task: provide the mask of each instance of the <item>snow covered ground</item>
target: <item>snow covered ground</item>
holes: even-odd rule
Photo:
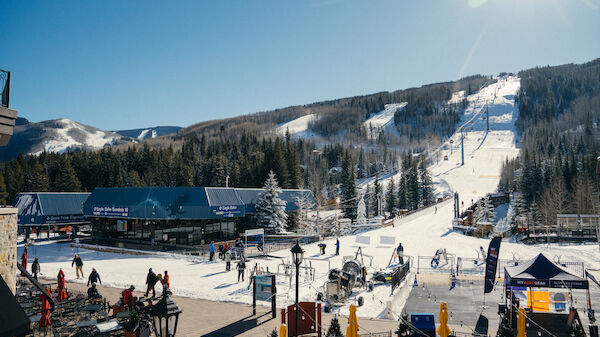
[[[514,96],[520,86],[519,78],[510,77],[499,81],[468,97],[469,105],[462,124],[453,138],[453,149],[440,147],[439,158],[431,168],[437,186],[458,192],[466,207],[474,200],[496,189],[502,162],[517,155],[514,122],[518,109],[514,102]],[[316,280],[310,281],[302,272],[300,296],[302,301],[315,301],[318,289],[325,283],[328,267],[341,268],[343,256],[353,256],[360,246],[364,254],[373,257],[364,259],[371,271],[386,267],[396,244],[402,242],[406,256],[431,256],[439,248],[446,248],[448,252],[464,258],[476,258],[480,246],[487,247],[489,240],[465,236],[451,231],[453,207],[451,200],[434,207],[428,208],[400,220],[395,227],[389,227],[340,238],[341,245],[340,256],[333,255],[335,239],[326,240],[327,255],[319,255],[317,243],[304,245],[306,264],[316,268]],[[202,258],[177,256],[166,254],[147,255],[119,254],[80,249],[86,274],[94,267],[100,274],[103,284],[123,288],[133,284],[139,289],[143,288],[149,266],[159,273],[169,270],[173,292],[178,295],[220,301],[251,303],[252,295],[247,282],[237,282],[235,271],[225,272],[225,262],[209,262]],[[600,268],[600,255],[597,245],[525,245],[504,240],[500,252],[500,259],[512,259],[515,255],[525,260],[543,251],[549,258],[559,257],[563,261],[583,261],[588,268]],[[75,251],[66,244],[49,243],[30,248],[30,259],[39,256],[43,275],[54,278],[60,267],[64,270],[68,281],[85,282],[75,280],[75,272],[70,263]],[[362,291],[356,294],[365,298],[365,305],[357,309],[358,317],[383,317],[386,302],[392,299],[389,286],[377,286],[373,292]],[[278,258],[254,259],[247,264],[250,270],[256,263],[263,270],[278,271],[278,264],[291,261],[288,249],[271,253]],[[295,286],[286,277],[278,276],[278,305],[282,307],[293,302]],[[460,134],[464,134],[465,164],[461,165],[460,148]],[[394,309],[398,313],[403,304],[402,295],[394,299]],[[490,116],[490,131],[486,133],[486,122],[483,118],[486,106]],[[394,244],[382,242],[382,236],[395,238]],[[339,312],[344,315],[349,311],[345,305]],[[448,155],[448,161],[442,159],[444,155]]]
[[[290,135],[300,138],[315,138],[316,136],[308,127],[310,122],[318,118],[316,114],[309,114],[279,125],[275,130],[276,134],[285,135],[289,131]]]
[[[397,111],[404,108],[408,104],[405,102],[399,103],[386,104],[383,111],[375,114],[362,123],[367,132],[368,138],[376,140],[381,130],[392,132],[394,134],[398,134],[394,124],[394,116]]]
[[[55,130],[56,134],[52,139],[45,142],[44,147],[45,152],[63,152],[69,148],[78,147],[87,147],[100,148],[107,144],[112,144],[117,139],[121,137],[117,134],[112,132],[103,131],[92,127],[86,126],[68,119],[63,118],[55,121],[58,125]],[[40,151],[33,154],[38,154],[44,152]]]

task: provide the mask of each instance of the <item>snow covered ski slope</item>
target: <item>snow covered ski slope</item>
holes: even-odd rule
[[[405,102],[402,103],[394,103],[385,105],[384,110],[372,116],[362,123],[364,127],[367,132],[368,138],[373,139],[377,138],[381,130],[389,130],[396,135],[397,133],[394,123],[394,119],[395,113],[399,110],[404,108],[408,104]]]

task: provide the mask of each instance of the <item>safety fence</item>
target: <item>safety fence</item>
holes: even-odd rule
[[[373,332],[365,334],[361,333],[360,336],[365,337],[390,337],[394,336],[391,330],[386,332]]]
[[[391,283],[392,293],[401,283],[405,278],[406,276],[410,271],[410,260],[407,261],[407,262],[400,267],[396,269],[392,275],[391,279]]]

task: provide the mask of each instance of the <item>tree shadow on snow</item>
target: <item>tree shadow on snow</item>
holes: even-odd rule
[[[205,278],[221,274],[226,273],[226,271],[220,271],[222,272],[219,272],[208,274],[201,277]]]
[[[233,285],[235,283],[223,283],[219,285],[214,288],[215,289],[221,289],[229,287]]]

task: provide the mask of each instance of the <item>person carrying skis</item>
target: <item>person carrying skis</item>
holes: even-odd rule
[[[98,273],[95,268],[92,268],[92,271],[89,276],[87,284],[89,287],[90,283],[98,283],[102,284],[100,277]]]
[[[152,271],[152,268],[149,268],[149,271],[147,275],[147,281],[146,279],[147,289],[145,295],[147,297],[150,291],[151,289],[154,297],[156,297],[155,288],[155,283],[156,285],[158,279],[157,278],[156,274]]]
[[[240,276],[243,282],[244,280],[244,275],[246,267],[246,265],[243,257],[241,259],[237,264],[236,268],[238,271],[238,283],[240,280]]]
[[[230,271],[231,265],[231,254],[230,250],[226,250],[224,255],[224,259],[226,263],[226,271]]]
[[[41,269],[40,270],[40,265],[38,259],[39,258],[35,258],[31,268],[35,279],[37,280],[38,278],[38,273],[40,273]]]
[[[72,261],[72,268],[75,263],[76,268],[76,272],[77,278],[78,280],[80,278],[79,273],[81,273],[81,278],[85,277],[84,276],[84,274],[82,270],[83,263],[81,258],[80,258],[78,254],[75,254],[75,255]]]
[[[214,245],[214,241],[210,241],[212,242],[209,245],[209,250],[210,256],[209,261],[213,261],[215,250]]]

